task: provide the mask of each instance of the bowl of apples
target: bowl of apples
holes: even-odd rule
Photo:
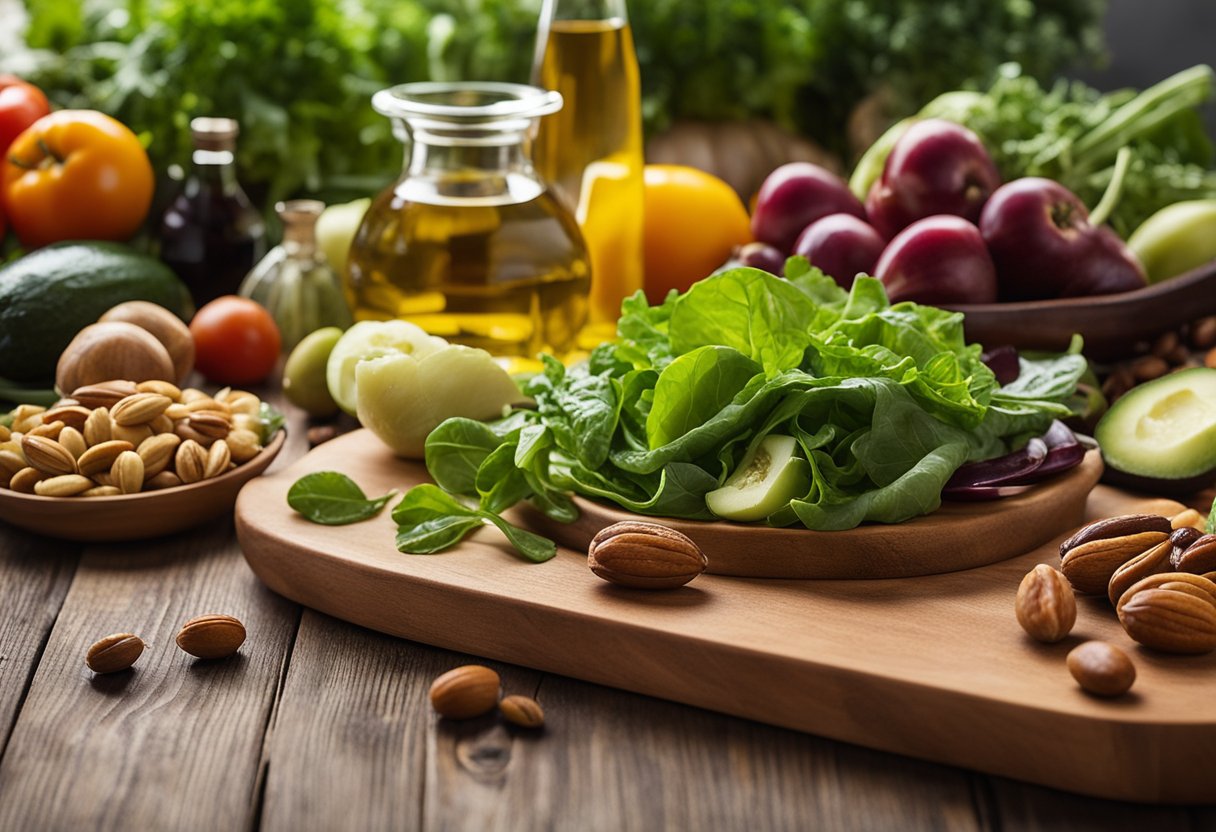
[[[847,288],[858,273],[873,274],[883,282],[893,303],[906,300],[961,310],[968,338],[989,348],[1008,345],[1023,349],[1067,350],[1075,333],[1084,337],[1086,354],[1102,361],[1134,354],[1145,342],[1203,316],[1216,314],[1216,259],[1165,280],[1151,283],[1140,257],[1104,222],[1102,205],[1092,215],[1078,197],[1056,181],[1030,176],[1004,182],[980,139],[966,127],[941,119],[924,119],[903,131],[862,203],[839,176],[809,163],[790,163],[775,170],[759,189],[752,224],[755,242],[739,250],[740,262],[773,271],[790,255],[802,255]]]

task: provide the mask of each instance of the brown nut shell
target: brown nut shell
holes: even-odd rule
[[[201,659],[218,659],[235,654],[246,639],[246,630],[242,623],[233,616],[218,614],[208,614],[191,619],[183,625],[176,638],[176,642],[180,649]]]
[[[520,695],[512,695],[503,698],[499,704],[500,712],[506,721],[522,728],[535,729],[542,727],[544,722],[544,712],[540,705],[532,698]]]
[[[1178,571],[1202,575],[1216,570],[1216,534],[1206,534],[1197,538],[1183,549],[1176,547],[1172,560],[1174,568]]]
[[[1184,654],[1202,654],[1216,649],[1216,604],[1188,592],[1163,587],[1138,591],[1120,604],[1118,616],[1129,636],[1142,645],[1164,652]]]
[[[55,440],[44,436],[25,434],[21,440],[21,448],[28,465],[49,476],[56,476],[76,473],[78,469],[76,460],[69,451]]]
[[[109,440],[89,447],[81,456],[78,463],[80,473],[91,477],[101,472],[108,472],[120,454],[136,449],[131,443],[120,440]]]
[[[1023,579],[1019,587],[1015,604],[1015,611],[1018,622],[1031,637],[1040,642],[1056,643],[1068,635],[1075,623],[1077,612],[1075,597],[1072,587],[1061,572],[1045,564],[1037,564]]]
[[[683,586],[706,570],[708,563],[707,558],[697,545],[684,534],[659,524],[639,521],[622,521],[600,530],[591,541],[588,551],[588,565],[592,572],[606,581],[631,588],[652,589],[668,589]]]
[[[1107,594],[1110,580],[1119,568],[1129,561],[1168,540],[1168,531],[1156,530],[1109,537],[1100,537],[1089,539],[1067,549],[1060,566],[1062,572],[1077,591],[1089,594]]]
[[[1173,530],[1169,519],[1159,515],[1136,514],[1106,518],[1090,523],[1060,544],[1060,554],[1062,558],[1071,550],[1094,540],[1119,537],[1146,532],[1162,532],[1168,536]]]
[[[465,665],[449,671],[436,678],[430,688],[429,695],[432,706],[441,716],[453,719],[466,719],[480,716],[492,710],[498,702],[501,684],[499,675],[490,668],[479,665]]]
[[[121,671],[131,667],[144,651],[145,644],[138,636],[128,633],[119,633],[104,637],[91,646],[87,652],[85,660],[88,667],[96,673],[105,674]]]
[[[1170,567],[1170,556],[1173,550],[1173,543],[1167,538],[1166,540],[1132,558],[1116,569],[1108,584],[1108,598],[1112,605],[1117,605],[1124,592],[1140,580],[1151,575],[1169,571]]]
[[[1136,678],[1135,666],[1124,651],[1108,643],[1097,641],[1088,641],[1071,650],[1066,660],[1069,671],[1081,687],[1089,693],[1104,697],[1114,697],[1127,693]]]

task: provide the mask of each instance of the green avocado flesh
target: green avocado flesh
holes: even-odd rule
[[[762,440],[758,446],[742,460],[740,464],[722,486],[706,495],[706,503],[711,512],[721,518],[745,522],[762,520],[787,505],[791,500],[804,497],[810,489],[810,468],[806,460],[796,455],[799,448],[797,441],[791,436],[771,435]]]
[[[1197,368],[1173,374],[1137,387],[1113,405],[1097,426],[1095,434],[1107,465],[1119,471],[1145,476],[1172,479],[1186,478],[1216,469],[1216,369]]]

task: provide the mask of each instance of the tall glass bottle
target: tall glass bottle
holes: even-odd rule
[[[589,326],[584,340],[591,343],[613,336],[622,300],[642,287],[643,159],[639,71],[625,0],[544,0],[540,18],[534,75],[535,85],[560,92],[566,102],[562,110],[541,120],[533,154],[539,170],[575,212],[590,254],[592,280]]]
[[[266,234],[264,223],[237,181],[234,155],[239,126],[234,119],[202,117],[191,120],[193,144],[192,169],[182,189],[165,212],[159,229],[160,257],[187,285],[197,306],[223,295],[236,293],[246,274],[266,253]]]

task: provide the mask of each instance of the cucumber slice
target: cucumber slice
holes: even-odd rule
[[[806,496],[811,484],[810,468],[807,460],[798,455],[799,446],[795,438],[782,435],[769,435],[762,440],[743,460],[722,486],[706,495],[706,503],[712,513],[724,519],[748,522],[762,520],[787,505],[792,500]]]
[[[1216,369],[1196,368],[1173,374],[1139,386],[1113,404],[1096,427],[1095,434],[1107,465],[1121,472],[1148,477],[1180,480],[1216,469]]]

